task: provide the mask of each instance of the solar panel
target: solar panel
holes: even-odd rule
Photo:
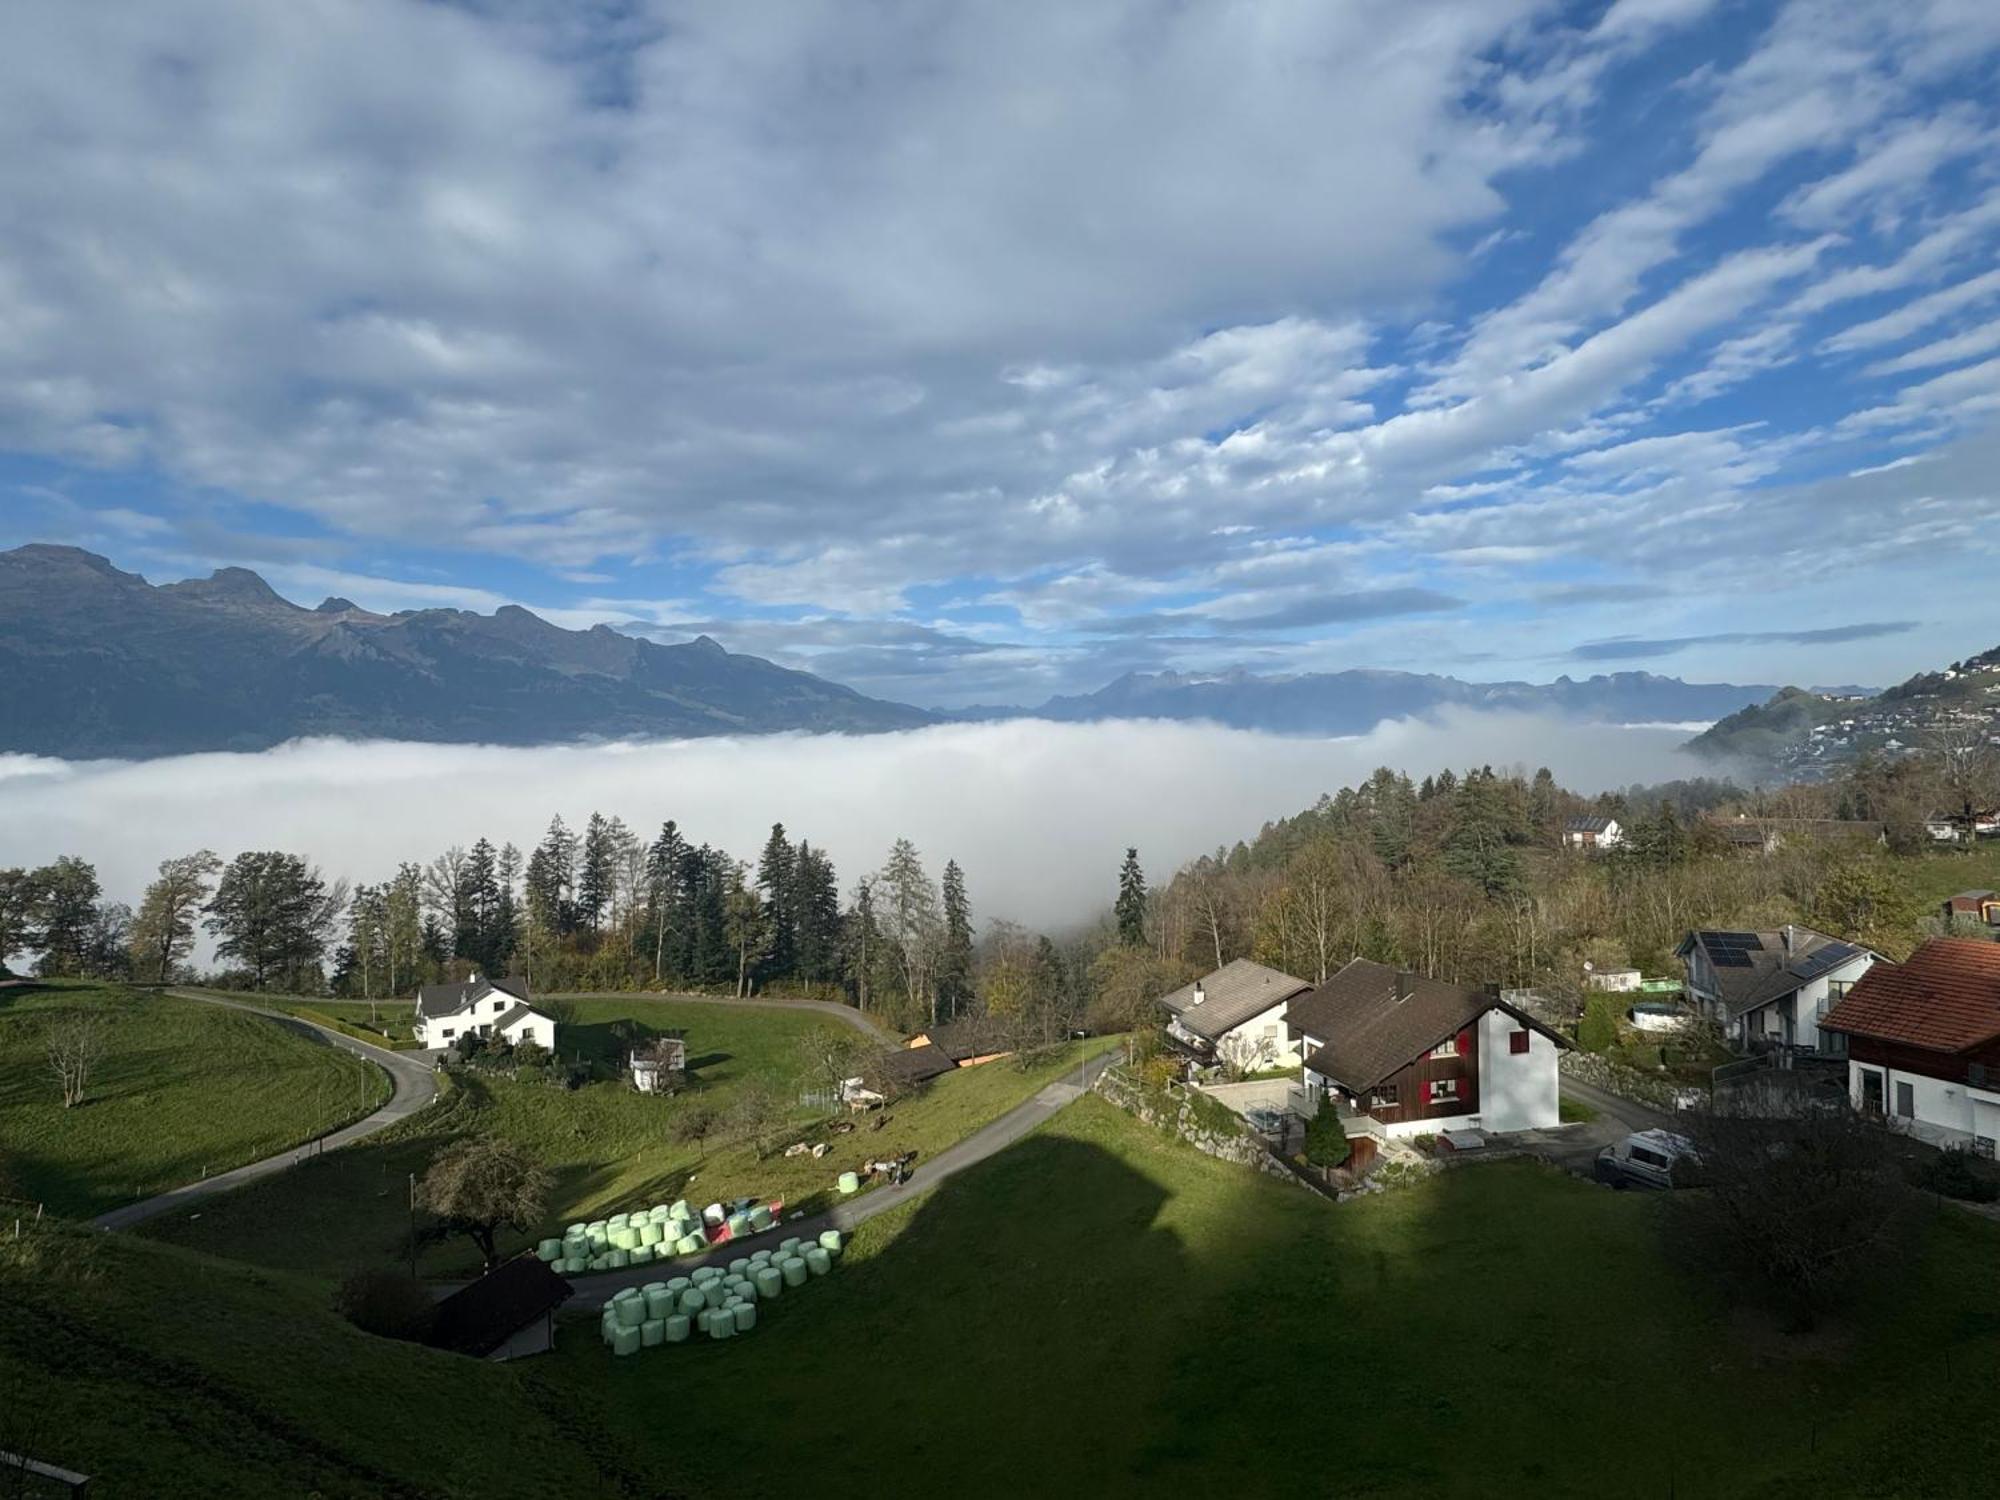
[[[1740,950],[1723,950],[1712,954],[1712,960],[1717,967],[1739,968],[1751,968],[1753,964],[1747,954]]]

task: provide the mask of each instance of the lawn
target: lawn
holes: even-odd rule
[[[824,1158],[757,1157],[746,1145],[677,1140],[673,1122],[690,1109],[725,1110],[748,1079],[790,1080],[796,1075],[800,1038],[830,1021],[795,1012],[624,998],[577,1001],[578,1023],[558,1034],[558,1050],[610,1057],[625,1048],[624,1028],[686,1030],[696,1087],[672,1099],[641,1095],[618,1083],[595,1083],[577,1090],[471,1074],[440,1104],[401,1126],[184,1214],[153,1220],[141,1232],[161,1239],[282,1269],[334,1276],[361,1265],[403,1262],[408,1255],[409,1183],[452,1137],[487,1132],[518,1142],[551,1169],[556,1181],[548,1224],[503,1239],[503,1250],[524,1245],[575,1220],[685,1196],[713,1199],[758,1194],[799,1202],[828,1196],[839,1170],[909,1148],[930,1156],[1011,1107],[1108,1040],[1075,1044],[1027,1071],[1004,1061],[947,1075],[921,1094],[866,1119]],[[463,1240],[426,1247],[418,1264],[425,1275],[450,1276],[476,1269],[477,1257]],[[802,1135],[818,1116],[803,1109],[796,1118]]]
[[[372,1111],[387,1098],[390,1084],[381,1071],[337,1047],[298,1034],[279,1022],[163,994],[73,983],[0,989],[0,1195],[45,1204],[54,1213],[85,1217],[300,1144]],[[44,1027],[52,1015],[83,1006],[107,1016],[109,1045],[82,1105],[64,1110],[45,1056]]]
[[[1990,1283],[2000,1227],[1951,1209],[1933,1223],[1926,1262],[1896,1279],[1846,1339],[1807,1354],[1724,1309],[1661,1262],[1654,1231],[1659,1199],[1608,1193],[1529,1162],[1479,1164],[1340,1207],[1188,1151],[1091,1098],[1010,1151],[861,1230],[835,1278],[792,1305],[781,1299],[749,1340],[649,1350],[614,1362],[588,1319],[565,1327],[558,1355],[532,1371],[554,1399],[600,1412],[637,1461],[673,1467],[699,1490],[745,1478],[835,1492],[880,1489],[922,1474],[965,1494],[1225,1492],[1235,1495],[1476,1495],[1965,1494],[1966,1475],[1997,1471],[2000,1437],[1983,1396],[2000,1380],[2000,1316],[1966,1289]]]

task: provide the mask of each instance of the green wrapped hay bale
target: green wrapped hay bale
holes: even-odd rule
[[[702,1290],[691,1286],[680,1293],[680,1307],[682,1312],[692,1315],[705,1307],[706,1303]]]
[[[664,1280],[657,1280],[643,1284],[638,1289],[642,1295],[649,1295],[657,1291],[663,1291],[667,1289],[669,1284]]]
[[[678,1240],[676,1247],[677,1253],[683,1255],[699,1253],[705,1246],[705,1242],[699,1235],[689,1234]]]
[[[613,1346],[614,1355],[621,1357],[627,1356],[637,1352],[641,1346],[641,1332],[638,1326],[622,1326],[615,1331]]]
[[[552,1263],[561,1257],[562,1243],[558,1238],[542,1239],[537,1246],[537,1257],[545,1263]]]
[[[837,1229],[828,1229],[821,1232],[818,1237],[819,1246],[830,1251],[837,1251],[842,1247],[843,1239],[841,1232]]]
[[[712,1339],[726,1339],[734,1335],[735,1328],[733,1315],[718,1309],[711,1313],[707,1332]]]
[[[647,1318],[647,1304],[643,1296],[633,1292],[629,1297],[622,1292],[614,1301],[615,1316],[621,1327],[636,1327]]]
[[[674,1314],[665,1319],[665,1342],[676,1344],[688,1340],[691,1328],[691,1319],[685,1314]]]
[[[710,1325],[715,1313],[703,1306],[695,1315],[694,1325],[697,1332],[704,1335],[708,1333]]]
[[[692,1281],[698,1285],[721,1278],[725,1274],[722,1268],[712,1264],[708,1264],[695,1268],[691,1274]]]
[[[764,1204],[757,1204],[750,1211],[751,1224],[754,1231],[762,1231],[771,1228],[774,1221],[772,1213],[768,1205]]]
[[[792,1236],[780,1241],[778,1248],[778,1255],[780,1259],[792,1254],[801,1242],[800,1237]]]
[[[773,1252],[768,1249],[760,1249],[752,1254],[749,1258],[752,1268],[769,1264],[773,1257]]]
[[[671,1218],[671,1211],[668,1205],[660,1204],[651,1207],[647,1213],[647,1219],[651,1222],[661,1222]]]
[[[727,1289],[720,1280],[711,1280],[703,1288],[704,1302],[711,1309],[720,1307],[727,1297]]]
[[[622,1249],[614,1249],[608,1253],[607,1258],[608,1269],[625,1269],[630,1264],[629,1253]]]
[[[599,1254],[591,1257],[588,1263],[589,1270],[594,1273],[602,1272],[610,1268],[608,1256],[603,1254]]]
[[[642,1244],[629,1252],[629,1264],[637,1266],[651,1263],[655,1258],[654,1248]]]
[[[658,1245],[663,1237],[663,1230],[660,1224],[650,1220],[640,1228],[640,1241],[642,1245],[649,1247]]]
[[[656,1289],[648,1289],[644,1295],[648,1318],[662,1321],[673,1312],[679,1300],[662,1286]]]
[[[792,1256],[786,1258],[781,1264],[780,1268],[785,1284],[791,1287],[797,1287],[805,1284],[809,1278],[810,1274],[806,1261],[798,1257]]]
[[[859,1190],[860,1184],[858,1175],[852,1171],[846,1171],[839,1174],[837,1181],[838,1190],[843,1194],[853,1194]]]
[[[685,1291],[692,1283],[691,1277],[684,1275],[678,1275],[668,1280],[665,1284],[666,1288],[677,1296]]]
[[[576,1222],[565,1227],[564,1238],[572,1238],[582,1236],[588,1232],[588,1222]]]
[[[663,1319],[648,1319],[640,1325],[642,1346],[655,1347],[664,1341],[665,1324]]]
[[[749,1257],[740,1257],[729,1262],[727,1269],[729,1274],[733,1276],[741,1276],[747,1272],[750,1262]]]
[[[782,1273],[775,1267],[765,1266],[755,1272],[754,1280],[759,1296],[764,1300],[775,1300],[780,1294],[783,1283]]]
[[[750,1223],[749,1216],[744,1213],[736,1213],[728,1216],[726,1223],[730,1236],[734,1239],[746,1237],[750,1232]]]
[[[692,1213],[689,1203],[683,1198],[674,1202],[670,1207],[669,1212],[670,1216],[676,1219],[685,1219],[691,1217]]]
[[[733,1311],[735,1330],[739,1334],[748,1332],[756,1326],[757,1310],[754,1303],[745,1302],[737,1305]]]
[[[823,1276],[831,1270],[831,1258],[826,1250],[818,1246],[811,1246],[805,1252],[805,1262],[811,1274],[815,1276]]]

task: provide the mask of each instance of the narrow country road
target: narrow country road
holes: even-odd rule
[[[167,990],[175,997],[261,1015],[312,1039],[343,1048],[388,1072],[393,1088],[392,1097],[375,1112],[310,1144],[313,1151],[337,1148],[375,1134],[427,1107],[438,1094],[437,1080],[431,1069],[407,1056],[357,1040],[297,1016],[193,990]],[[124,1229],[216,1193],[228,1191],[291,1167],[302,1159],[307,1147],[298,1147],[105,1213],[90,1221],[94,1227],[106,1230]],[[228,1107],[225,1099],[217,1107]]]
[[[987,1159],[1017,1142],[1080,1096],[1121,1055],[1115,1047],[1088,1060],[1062,1078],[1043,1087],[1036,1095],[927,1161],[918,1160],[903,1185],[878,1189],[817,1215],[785,1221],[760,1235],[699,1255],[615,1271],[567,1278],[575,1290],[567,1306],[572,1309],[593,1309],[619,1289],[683,1274],[706,1263],[723,1264],[792,1235],[809,1238],[830,1227],[846,1231],[927,1191],[954,1174]]]

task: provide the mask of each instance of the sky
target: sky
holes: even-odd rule
[[[722,642],[920,705],[1038,701],[1138,670],[1298,672],[1370,665],[1492,679],[1643,669],[1711,681],[1882,684],[1996,644],[1989,580],[2000,508],[2000,6],[1989,0],[1522,0],[1013,1],[1005,6],[794,0],[739,7],[622,0],[314,0],[250,7],[219,0],[12,0],[0,18],[0,543],[74,542],[159,582],[240,564],[306,605],[336,593],[377,609],[527,605],[559,623]]]

